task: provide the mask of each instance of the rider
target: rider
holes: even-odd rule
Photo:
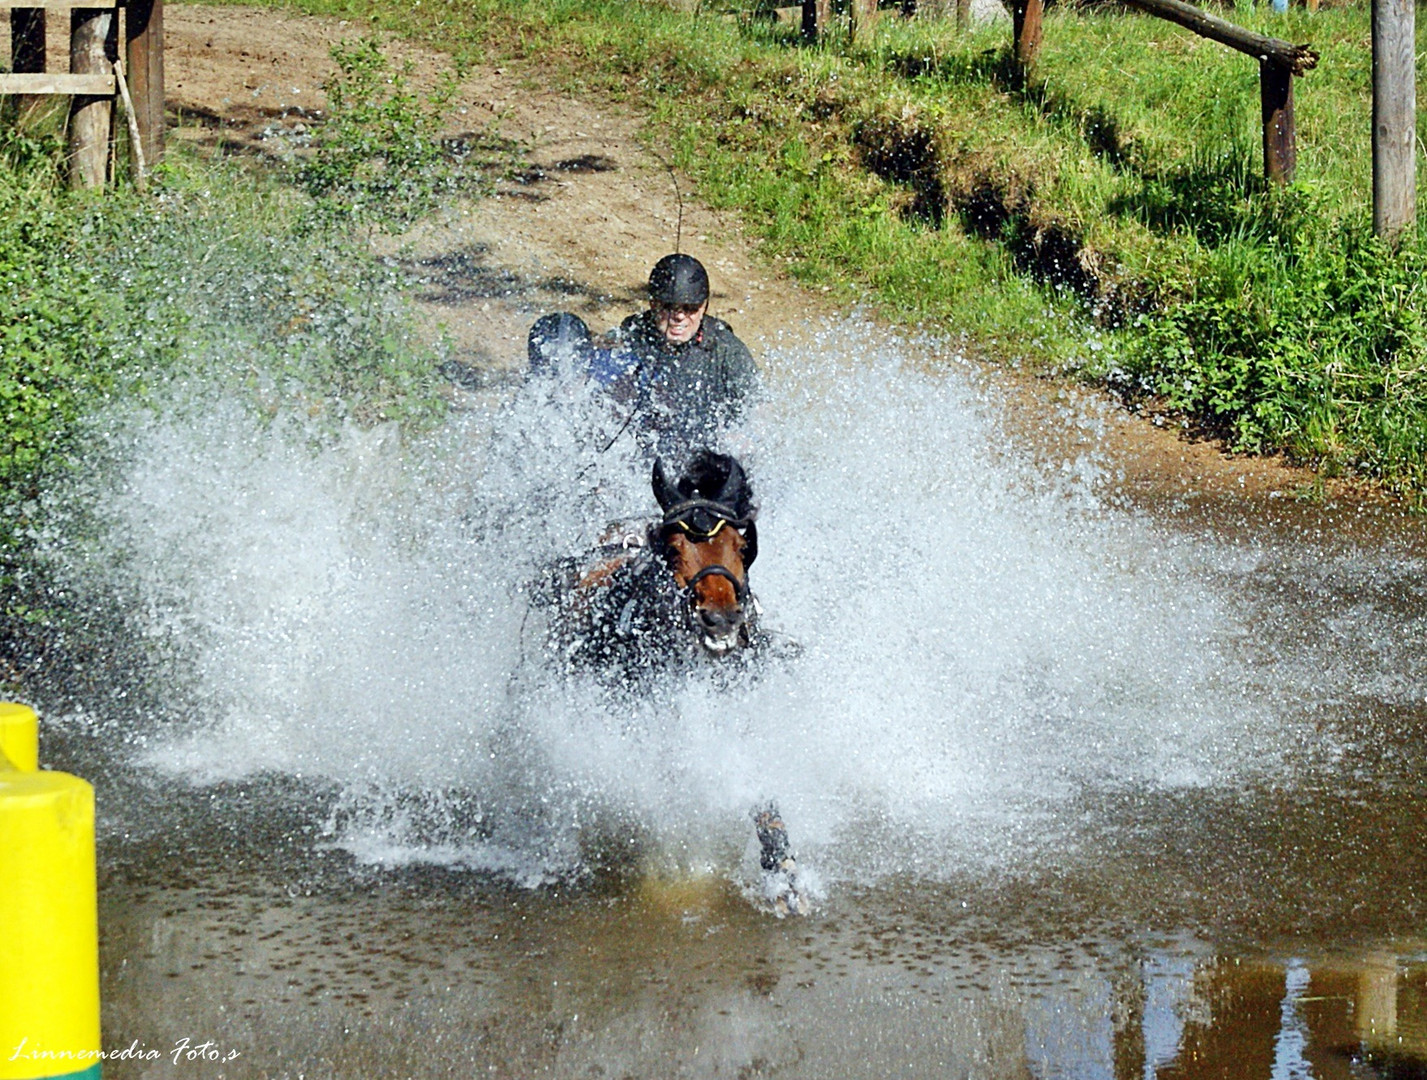
[[[750,351],[725,322],[707,314],[710,292],[708,273],[698,260],[686,254],[670,254],[657,261],[649,276],[649,309],[626,318],[615,333],[615,353],[625,355],[628,367],[612,386],[617,397],[630,403],[645,435],[658,452],[682,455],[697,447],[713,444],[719,431],[740,417],[745,401],[759,390],[759,373]]]
[[[559,373],[562,365],[605,387],[613,386],[633,363],[627,354],[612,353],[610,349],[596,343],[588,326],[580,317],[568,312],[556,312],[542,316],[531,326],[527,339],[528,371],[531,376],[550,376]]]
[[[531,327],[527,339],[529,373],[533,376],[554,375],[563,363],[577,362],[581,368],[587,365],[594,349],[590,330],[582,318],[567,312],[557,312],[540,317]]]

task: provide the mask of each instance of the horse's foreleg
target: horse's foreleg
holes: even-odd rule
[[[797,879],[797,864],[792,852],[786,827],[775,805],[771,803],[754,813],[754,824],[760,847],[760,866],[763,872],[763,887],[766,898],[778,916],[806,913],[806,903],[800,891]]]
[[[795,865],[786,828],[775,805],[771,803],[766,807],[754,813],[755,828],[760,845],[760,866],[765,871],[791,870],[790,864]]]

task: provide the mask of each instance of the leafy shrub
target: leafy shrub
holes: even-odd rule
[[[313,230],[301,202],[280,187],[210,163],[187,174],[180,163],[169,168],[157,198],[76,197],[62,191],[28,189],[23,182],[0,186],[0,467],[1,503],[12,508],[38,491],[46,469],[62,467],[79,417],[114,395],[161,401],[154,389],[169,380],[203,378],[216,392],[241,396],[262,416],[293,402],[332,428],[344,420],[398,419],[421,424],[440,410],[433,358],[414,349],[399,269],[373,258],[339,232]]]
[[[1128,340],[1119,381],[1133,392],[1149,392],[1228,439],[1236,449],[1259,452],[1285,449],[1303,461],[1414,483],[1420,476],[1427,443],[1427,332],[1422,309],[1427,295],[1427,257],[1418,236],[1411,236],[1395,251],[1380,243],[1363,223],[1299,232],[1291,246],[1227,245],[1206,255],[1193,290],[1157,314],[1140,316],[1136,335]]]
[[[435,92],[422,98],[409,88],[410,63],[395,71],[374,37],[332,46],[331,54],[339,70],[325,85],[329,104],[327,120],[317,129],[312,156],[299,168],[299,179],[324,215],[403,226],[431,207],[434,197],[453,186],[457,171],[441,140],[441,123],[456,86],[455,74],[449,74]]]

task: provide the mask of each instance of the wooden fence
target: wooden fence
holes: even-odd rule
[[[52,95],[69,96],[68,155],[70,182],[77,187],[100,186],[106,181],[115,143],[113,135],[117,101],[123,103],[130,134],[131,162],[135,186],[143,187],[146,171],[162,157],[164,137],[164,104],[162,0],[83,0],[0,0],[0,7],[10,9],[12,73],[0,74],[0,93],[33,98]],[[63,73],[46,71],[46,20],[51,11],[70,13],[69,71]],[[119,15],[124,13],[125,61],[118,58]]]
[[[1252,57],[1259,61],[1265,176],[1272,182],[1284,184],[1292,182],[1297,165],[1296,136],[1293,108],[1293,80],[1317,65],[1318,55],[1311,47],[1261,35],[1240,27],[1181,0],[1125,0],[1133,6]],[[1014,51],[1022,78],[1033,68],[1040,45],[1043,0],[1014,0]]]

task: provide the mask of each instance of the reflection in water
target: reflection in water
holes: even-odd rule
[[[1300,997],[1306,993],[1309,985],[1309,971],[1300,960],[1292,960],[1287,964],[1285,992],[1280,1011],[1280,1029],[1274,1040],[1274,1057],[1271,1073],[1272,1080],[1311,1080],[1312,1073],[1305,1058],[1308,1036],[1306,1025],[1300,1013]]]
[[[1141,1026],[1145,1061],[1142,1075],[1147,1080],[1154,1080],[1160,1069],[1173,1063],[1179,1056],[1186,1022],[1195,1003],[1193,993],[1194,957],[1178,951],[1168,952],[1150,951],[1141,963],[1145,1002]]]

